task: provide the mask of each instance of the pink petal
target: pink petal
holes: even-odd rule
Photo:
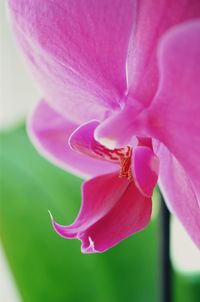
[[[157,59],[156,57],[158,44],[161,37],[169,28],[177,24],[190,19],[200,17],[200,1],[196,0],[183,0],[179,1],[169,0],[161,0],[151,1],[141,0],[137,2],[137,21],[135,25],[129,47],[129,53],[127,65],[128,75],[128,85],[130,88],[129,94],[130,94],[140,101],[146,104],[150,103],[157,89],[158,81],[159,77]]]
[[[99,124],[100,123],[96,121],[92,121],[87,123],[86,123],[77,128],[71,135],[69,139],[69,143],[72,149],[76,151],[96,159],[101,160],[105,160],[112,161],[112,155],[113,151],[108,149],[102,145],[97,142],[94,138],[94,132],[96,128]],[[113,162],[118,163],[118,158],[113,158]]]
[[[159,52],[159,61],[161,73],[161,79],[158,93],[150,111],[149,124],[151,128],[152,135],[164,143],[175,156],[183,167],[195,188],[199,193],[200,183],[200,95],[200,21],[194,21],[178,27],[173,31],[169,32],[163,40]]]
[[[120,179],[117,174],[108,174],[92,179],[84,184],[83,189],[83,196],[82,207],[78,216],[74,223],[69,226],[58,225],[53,219],[52,222],[55,229],[58,234],[66,238],[79,238],[82,242],[82,252],[84,253],[103,252],[120,242],[122,240],[134,233],[141,230],[149,223],[151,212],[151,199],[144,196],[140,192],[136,187],[133,182],[130,182],[126,179]]]
[[[104,118],[107,111],[118,108],[126,90],[126,59],[129,40],[134,20],[135,4],[133,0],[119,0],[111,1],[103,0],[99,1],[85,0],[55,0],[53,1],[45,0],[41,2],[41,0],[8,0],[13,23],[13,28],[24,52],[31,66],[43,89],[45,98],[54,109],[66,117],[78,123],[82,123],[92,119],[100,119]]]
[[[77,128],[71,135],[69,139],[69,143],[72,149],[73,149],[78,152],[99,160],[103,160],[118,164],[119,167],[120,163],[120,159],[125,155],[128,156],[129,152],[131,157],[131,148],[127,146],[124,147],[120,149],[115,149],[111,150],[100,144],[94,139],[94,132],[96,128],[99,124],[99,122],[95,121],[91,121],[89,122],[84,124]]]
[[[94,139],[94,131],[99,124],[100,123],[96,121],[92,121],[84,124],[77,128],[76,129],[71,135],[69,139],[69,144],[71,148],[75,151],[80,152],[78,153],[84,154],[93,158],[100,159],[101,157],[95,152],[94,147],[94,146],[96,142]]]
[[[87,177],[94,176],[114,171],[119,168],[114,165],[114,164],[96,160],[78,153],[72,150],[68,144],[68,140],[70,135],[77,127],[77,125],[67,120],[53,110],[45,101],[41,101],[37,106],[30,119],[28,127],[29,134],[34,144],[38,150],[42,154],[51,161],[62,168],[82,177]]]
[[[153,192],[153,190],[157,182],[159,169],[159,161],[157,157],[153,152],[151,148],[144,146],[140,146],[136,148],[135,148],[133,152],[132,159],[132,169],[134,176],[135,181],[137,186],[140,191],[141,189],[141,193],[147,195],[145,196],[151,197]]]
[[[200,248],[200,208],[198,202],[200,199],[200,186],[196,192],[191,182],[183,168],[177,160],[170,153],[164,145],[160,144],[156,152],[160,159],[160,163],[159,184],[161,188],[165,198],[167,204],[172,213],[176,215],[182,223],[186,230],[199,248]]]

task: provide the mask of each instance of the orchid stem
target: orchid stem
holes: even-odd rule
[[[161,219],[160,220],[160,294],[161,296],[160,301],[163,302],[172,302],[172,294],[171,273],[170,252],[170,214],[165,204],[164,198],[163,197],[161,193],[160,192],[160,197],[161,201],[160,206],[160,215]]]

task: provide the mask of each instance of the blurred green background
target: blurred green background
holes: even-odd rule
[[[82,180],[71,175],[55,167],[39,156],[30,142],[29,142],[23,125],[11,130],[4,131],[0,136],[1,140],[0,177],[1,190],[0,211],[0,235],[3,247],[22,298],[24,302],[147,302],[159,302],[159,228],[158,217],[154,218],[148,228],[124,241],[111,250],[103,254],[83,255],[80,251],[80,242],[73,240],[66,240],[58,236],[54,231],[51,225],[48,210],[49,208],[59,223],[67,224],[73,221],[79,209],[81,200],[80,187]],[[173,271],[174,302],[198,302],[200,295],[200,275],[184,275]],[[158,204],[157,197],[154,203]]]

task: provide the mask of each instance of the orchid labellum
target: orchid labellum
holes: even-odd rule
[[[9,0],[8,5],[15,34],[34,75],[38,80],[44,96],[35,109],[28,123],[28,131],[33,142],[41,153],[59,166],[87,179],[82,186],[82,207],[74,223],[68,226],[58,225],[52,217],[53,225],[57,233],[66,238],[77,238],[81,240],[83,253],[103,252],[132,234],[146,227],[150,220],[152,203],[151,199],[153,190],[158,181],[170,211],[177,216],[198,247],[200,247],[200,0],[160,0],[156,1],[136,0],[53,0]]]

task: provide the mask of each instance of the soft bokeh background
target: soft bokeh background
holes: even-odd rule
[[[129,238],[105,254],[93,255],[81,255],[80,250],[80,242],[67,240],[60,237],[53,231],[48,214],[49,208],[59,223],[71,223],[76,216],[80,206],[80,187],[82,180],[55,167],[39,156],[27,137],[24,124],[25,117],[32,106],[37,100],[40,94],[23,64],[10,33],[3,6],[3,2],[0,2],[1,24],[0,30],[1,46],[1,76],[0,80],[1,90],[1,130],[0,137],[1,141],[0,156],[0,247],[0,302],[67,302],[129,302],[133,301],[142,302],[159,302],[159,206],[158,193],[154,198],[154,218],[147,229]],[[172,237],[172,250],[174,302],[198,302],[200,295],[200,254],[174,219]]]

